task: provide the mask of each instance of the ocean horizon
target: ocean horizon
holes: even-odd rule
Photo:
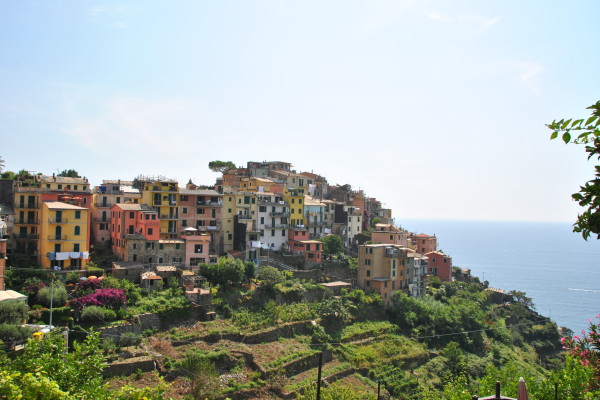
[[[579,233],[572,232],[572,223],[566,222],[492,221],[415,219],[408,218],[395,218],[396,225],[413,232],[437,235],[439,249],[452,257],[454,266],[471,269],[472,275],[488,281],[490,286],[508,291],[517,290],[525,292],[533,301],[536,311],[553,319],[560,326],[566,327],[578,333],[588,327],[588,319],[594,319],[600,312],[600,240],[592,237],[586,242]]]

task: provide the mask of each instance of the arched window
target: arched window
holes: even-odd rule
[[[80,235],[80,226],[75,226],[74,231],[74,235]]]

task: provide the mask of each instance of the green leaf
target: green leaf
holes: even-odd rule
[[[578,119],[580,120],[576,120],[571,123],[571,128],[573,128],[578,125],[582,123],[583,121],[583,119]]]
[[[562,135],[562,139],[565,143],[569,143],[570,139],[571,141],[571,137],[570,133],[567,132]]]
[[[566,129],[569,124],[570,123],[572,119],[568,119],[567,121],[563,122],[562,126],[561,127],[562,129]]]
[[[585,125],[588,125],[594,122],[598,117],[596,116],[593,116],[589,117],[585,123]]]
[[[551,140],[555,139],[558,135],[558,131],[554,131],[551,135]]]

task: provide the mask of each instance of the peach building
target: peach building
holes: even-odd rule
[[[372,244],[359,246],[358,253],[358,286],[364,290],[374,290],[378,292],[385,302],[386,306],[390,305],[391,298],[396,291],[402,291],[407,293],[409,288],[409,277],[407,271],[409,254],[413,254],[410,249],[395,245],[381,244]]]
[[[419,234],[411,233],[409,237],[411,243],[411,247],[413,247],[418,253],[425,254],[429,252],[437,250],[437,240],[436,235],[432,236],[424,234]]]
[[[389,244],[398,245],[404,247],[408,247],[408,233],[398,228],[391,224],[376,224],[376,225],[372,232],[371,237],[373,244]]]
[[[196,229],[201,233],[205,233],[209,238],[210,245],[206,247],[206,251],[215,254],[223,253],[222,228],[223,195],[215,190],[207,189],[192,189],[186,188],[179,191],[180,196],[179,203],[179,212],[180,224],[183,232],[186,232],[186,228],[191,227]]]

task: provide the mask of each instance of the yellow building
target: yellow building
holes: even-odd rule
[[[235,208],[236,201],[235,194],[224,194],[223,197],[222,220],[221,224],[223,236],[223,251],[225,252],[233,250],[234,246],[234,217],[236,213],[236,206]]]
[[[80,269],[85,267],[89,258],[89,250],[88,246],[89,240],[89,209],[67,203],[55,201],[42,202],[40,213],[40,233],[39,237],[40,255],[40,263],[43,268]]]
[[[290,207],[290,224],[294,226],[303,225],[301,226],[306,226],[305,212],[304,208],[305,188],[284,188],[284,199]]]
[[[237,250],[243,250],[248,241],[247,237],[249,233],[257,233],[256,228],[256,223],[258,204],[256,193],[250,192],[238,192],[238,193],[223,194],[222,224],[224,251]],[[246,226],[240,226],[241,223]]]
[[[134,186],[142,192],[140,203],[145,204],[155,209],[159,213],[160,227],[160,239],[176,239],[180,233],[178,230],[178,217],[179,191],[178,182],[174,180],[161,177],[137,177],[134,182]]]

